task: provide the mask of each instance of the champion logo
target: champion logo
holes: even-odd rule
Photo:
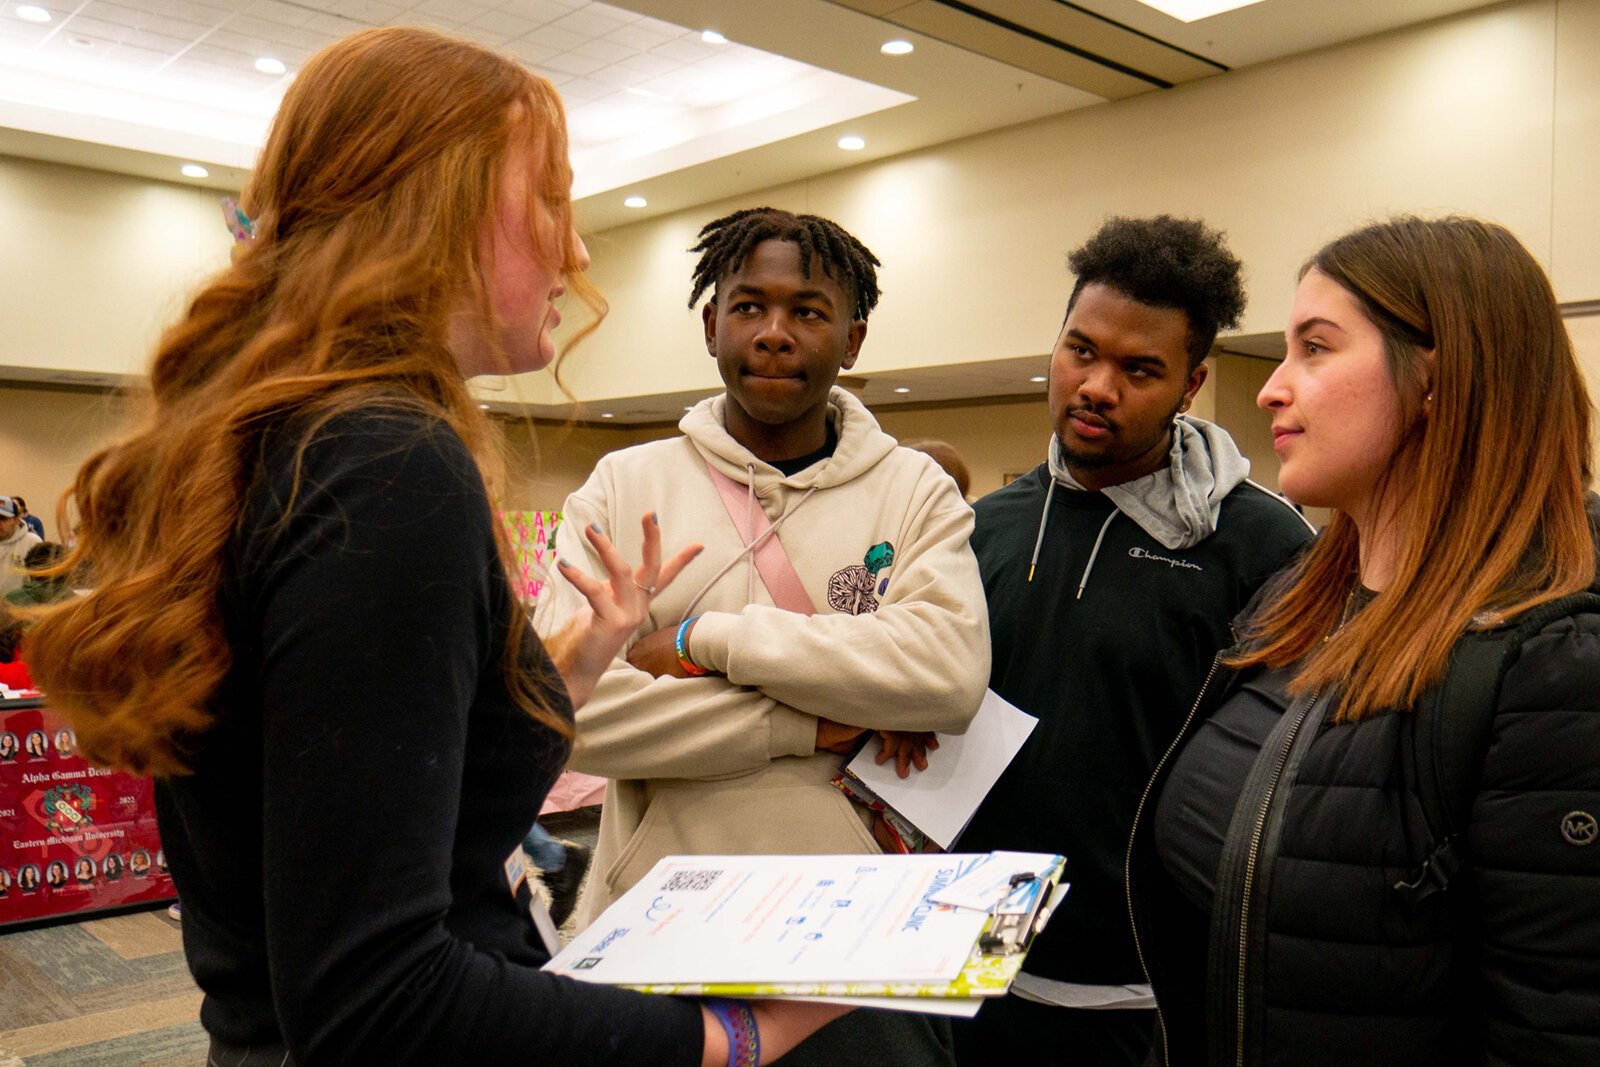
[[[1182,560],[1157,554],[1138,547],[1129,548],[1129,556],[1136,559],[1145,559],[1165,564],[1173,568],[1180,568],[1203,572],[1203,567],[1191,561]]]

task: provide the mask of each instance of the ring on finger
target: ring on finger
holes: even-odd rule
[[[637,579],[632,579],[633,583],[635,587],[652,597],[656,595],[657,589],[655,585],[646,586],[638,582]]]

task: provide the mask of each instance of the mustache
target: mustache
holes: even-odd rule
[[[1114,432],[1119,429],[1118,424],[1113,420],[1096,411],[1093,405],[1087,404],[1068,405],[1063,414],[1063,418],[1070,418],[1075,415],[1089,416],[1087,421],[1102,426]]]

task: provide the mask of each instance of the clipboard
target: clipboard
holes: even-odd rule
[[[653,993],[769,999],[827,1000],[874,1007],[970,1016],[986,999],[1006,995],[1021,969],[1029,947],[1066,891],[1064,858],[1050,855],[1048,866],[1033,863],[1026,879],[1017,879],[987,912],[967,908],[963,928],[974,930],[953,970],[936,976],[877,979],[857,975],[814,973],[801,980],[786,979],[784,965],[759,978],[739,981],[693,979],[695,970],[716,971],[709,957],[738,950],[725,938],[710,938],[672,963],[684,980],[658,981],[613,980],[616,969],[592,963],[601,948],[614,953],[616,930],[648,942],[654,931],[637,926],[653,906],[665,926],[684,917],[670,915],[656,886],[674,884],[688,862],[702,866],[734,857],[668,857],[545,968],[571,977]],[[1000,854],[942,856],[742,857],[749,864],[781,869],[803,879],[807,870],[842,860],[925,870],[953,862],[968,872]],[[962,882],[961,876],[920,896],[915,911],[928,907],[957,911],[956,906],[938,904],[939,891]],[[898,914],[886,910],[879,917],[892,924],[901,920]],[[638,897],[632,907],[625,906],[630,896]]]

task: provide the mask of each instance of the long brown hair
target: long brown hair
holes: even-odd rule
[[[1302,271],[1317,270],[1349,291],[1381,333],[1404,431],[1381,494],[1399,541],[1393,582],[1347,624],[1339,627],[1358,579],[1359,549],[1355,523],[1340,512],[1249,628],[1249,649],[1234,665],[1300,666],[1293,688],[1297,693],[1336,685],[1342,693],[1335,721],[1357,721],[1383,709],[1409,707],[1443,675],[1451,648],[1464,630],[1515,616],[1542,602],[1589,587],[1596,575],[1596,548],[1583,500],[1590,477],[1590,400],[1548,278],[1521,243],[1504,227],[1474,219],[1405,217],[1359,229],[1322,248]]]
[[[62,502],[77,506],[82,528],[70,566],[88,565],[94,591],[46,613],[30,633],[30,662],[35,678],[76,730],[85,755],[110,766],[159,775],[183,774],[214,713],[211,701],[233,662],[219,611],[225,551],[238,519],[263,431],[293,418],[301,451],[329,418],[375,403],[422,413],[447,423],[476,457],[491,501],[504,466],[497,434],[468,391],[446,343],[465,318],[504,362],[480,256],[480,234],[495,205],[500,173],[512,144],[531,144],[530,201],[546,208],[529,214],[534,240],[599,318],[605,306],[581,278],[571,222],[565,119],[559,97],[546,80],[478,45],[413,27],[365,31],[324,48],[305,64],[284,98],[245,198],[257,235],[199,294],[159,343],[150,374],[151,412],[139,430],[86,462]],[[529,621],[519,603],[506,640],[507,688],[531,716],[570,737],[570,727],[518,664]],[[510,549],[497,522],[503,562]]]

